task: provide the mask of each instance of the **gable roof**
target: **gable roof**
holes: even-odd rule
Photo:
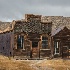
[[[51,33],[53,37],[55,35],[65,27],[63,26],[55,30],[52,30],[52,33]]]
[[[59,28],[56,30],[52,31],[52,36],[60,35],[62,32],[62,35],[66,33],[69,33],[70,35],[70,31],[66,26],[62,26],[64,27]]]

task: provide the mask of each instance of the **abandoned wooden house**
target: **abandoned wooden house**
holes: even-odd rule
[[[40,58],[38,59],[42,58],[53,57],[53,58],[58,57],[56,58],[60,57],[65,58],[69,58],[70,54],[70,29],[69,29],[66,27],[65,26],[57,28],[57,30],[53,31],[55,30],[52,30],[53,23],[52,21],[48,21],[48,20],[45,22],[42,21],[42,16],[40,15],[26,14],[25,17],[25,19],[19,20],[15,20],[11,22],[11,30],[0,33],[0,54],[2,54],[8,56],[13,56],[15,59],[15,57],[18,58],[29,59]]]
[[[60,29],[60,28],[55,31],[57,32],[53,32],[52,37],[52,46],[53,44],[52,48],[53,50],[52,51],[54,55],[54,57],[59,57],[66,58],[64,57],[69,58],[70,54],[70,30],[66,27],[62,27],[62,29]]]
[[[26,14],[25,17],[25,22],[24,20],[20,20],[13,22],[15,23],[14,30],[14,43],[15,41],[14,46],[14,56],[23,56],[23,58],[39,58],[54,57],[60,57],[64,58],[64,57],[68,58],[67,57],[69,58],[70,54],[70,46],[69,42],[70,44],[70,38],[69,40],[70,36],[70,30],[66,27],[61,28],[63,29],[58,28],[56,31],[52,31],[52,24],[51,20],[49,23],[49,21],[43,22],[41,20],[41,15]]]
[[[23,56],[23,58],[44,58],[51,55],[51,34],[52,26],[52,22],[41,22],[41,15],[26,14],[25,17],[25,21],[21,20],[15,21],[14,32],[14,54],[13,52],[14,56]]]

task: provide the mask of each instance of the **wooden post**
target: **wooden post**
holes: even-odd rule
[[[54,44],[53,37],[51,37],[51,54],[53,58],[54,52]]]
[[[61,48],[62,54],[62,59],[63,57],[63,49],[62,40],[61,42],[61,46],[62,50]]]
[[[30,40],[30,49],[31,47],[30,54],[30,58],[32,58],[32,42]]]
[[[39,56],[40,59],[40,42],[39,40],[38,44]]]

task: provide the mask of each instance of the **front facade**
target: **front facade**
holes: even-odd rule
[[[14,32],[14,43],[15,41],[14,46],[14,56],[23,56],[25,58],[44,58],[51,55],[51,34],[52,26],[52,22],[41,22],[41,16],[40,15],[26,14],[25,16],[26,18],[25,19],[27,20],[23,21],[15,21]]]
[[[70,30],[66,27],[62,27],[64,28],[59,31],[59,32],[52,36],[52,37],[53,51],[54,57],[59,57],[66,58],[70,58]]]

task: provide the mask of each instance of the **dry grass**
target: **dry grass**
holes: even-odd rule
[[[9,59],[8,57],[2,56],[0,54],[0,70],[70,70],[70,60],[56,59],[48,60],[44,59],[46,60],[19,60]]]
[[[18,61],[9,59],[11,60],[8,59],[10,58],[3,56],[5,57],[1,56],[0,57],[0,70],[34,70],[30,68],[32,67],[29,66],[29,62],[23,61]]]
[[[40,67],[45,67],[52,68],[52,70],[70,70],[70,60],[56,59],[58,60],[54,59],[56,60],[52,59],[54,60],[45,60],[42,62],[36,65]]]

